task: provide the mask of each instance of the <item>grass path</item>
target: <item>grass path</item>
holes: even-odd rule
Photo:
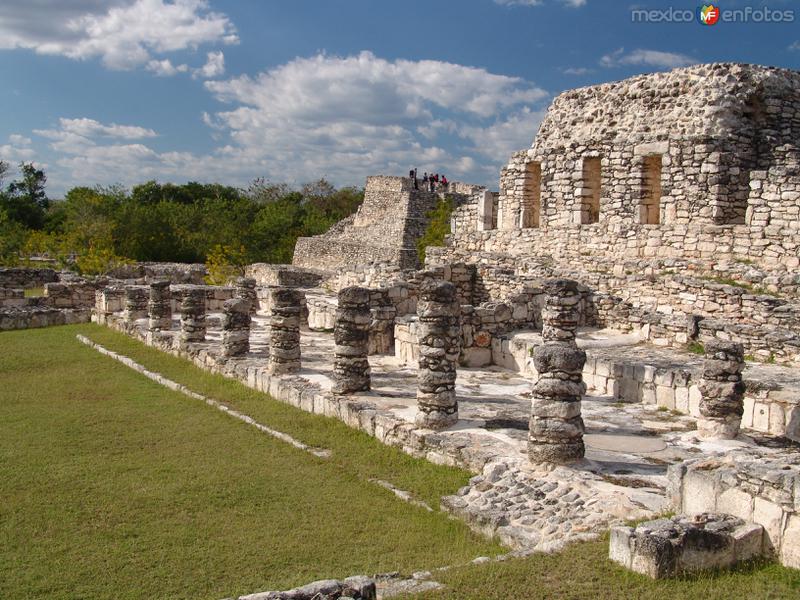
[[[81,325],[0,334],[0,598],[215,598],[267,589],[280,589],[322,578],[395,570],[410,570],[467,561],[478,555],[502,552],[501,547],[472,535],[462,523],[398,500],[392,493],[367,481],[374,476],[427,497],[453,492],[469,474],[416,461],[334,421],[302,413],[230,381],[215,377],[103,328]],[[80,332],[206,395],[223,399],[257,419],[313,445],[334,450],[331,459],[319,459],[155,383],[75,340]]]

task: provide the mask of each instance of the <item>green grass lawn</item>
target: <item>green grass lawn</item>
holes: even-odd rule
[[[475,537],[458,521],[408,505],[367,480],[384,479],[438,508],[439,496],[451,493],[468,480],[468,473],[414,459],[338,422],[289,407],[231,380],[211,374],[108,329],[88,324],[0,334],[0,598],[211,598],[295,586],[315,579],[398,570],[404,572],[469,562],[473,557],[504,552],[497,544]],[[656,583],[607,561],[607,540],[570,546],[563,553],[453,569],[435,576],[448,588],[420,596],[435,599],[643,599],[708,600],[800,598],[800,572],[761,562],[730,572]],[[78,332],[199,392],[223,402],[308,444],[332,450],[330,459],[321,459],[287,445],[186,396],[168,390],[76,341]]]
[[[536,554],[526,558],[453,569],[440,574],[436,579],[447,586],[444,590],[423,595],[426,600],[503,600],[514,599],[537,600],[725,600],[751,599],[766,600],[787,600],[800,598],[800,571],[784,568],[774,563],[755,563],[741,566],[737,570],[702,574],[681,579],[655,581],[624,569],[608,560],[608,539],[605,535],[601,541],[569,545],[562,553],[551,555]]]
[[[379,476],[432,502],[436,494],[451,493],[468,479],[468,473],[412,459],[332,420],[308,415],[230,381],[208,374],[98,326],[81,325],[0,333],[0,598],[209,598],[289,587],[316,579],[396,570],[411,571],[502,552],[502,547],[473,535],[464,525],[439,512],[430,513],[396,499],[394,495],[367,480]],[[186,396],[168,390],[76,341],[80,331],[199,391],[235,405],[266,424],[333,451],[332,459],[321,459],[287,445]]]
[[[26,298],[35,297],[39,297],[44,295],[44,287],[37,287],[35,288],[26,288],[24,291],[24,295]]]

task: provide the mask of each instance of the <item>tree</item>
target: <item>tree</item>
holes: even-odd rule
[[[11,182],[2,198],[5,211],[10,219],[18,222],[31,229],[42,229],[45,221],[45,212],[50,204],[45,192],[46,176],[43,170],[37,168],[31,163],[21,163],[20,168],[22,179]]]
[[[4,179],[7,174],[10,167],[9,163],[5,161],[0,160],[0,187],[2,187],[2,184]]]

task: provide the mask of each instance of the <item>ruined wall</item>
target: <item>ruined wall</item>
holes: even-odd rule
[[[205,264],[199,263],[195,264],[183,263],[148,262],[123,265],[112,271],[109,276],[118,279],[134,279],[159,280],[167,279],[174,284],[190,284],[203,285],[206,272]]]
[[[52,269],[46,268],[0,268],[0,288],[4,288],[8,289],[17,288],[21,289],[30,288],[43,287],[45,283],[54,282],[58,281],[58,273]]]
[[[501,173],[495,230],[481,231],[482,207],[477,199],[457,210],[453,220],[452,245],[472,251],[506,252],[521,255],[545,252],[561,259],[584,253],[611,258],[631,257],[742,258],[766,265],[782,263],[791,268],[800,266],[800,148],[800,73],[782,69],[733,64],[712,64],[680,69],[566,92],[554,100],[530,150],[515,153]]]

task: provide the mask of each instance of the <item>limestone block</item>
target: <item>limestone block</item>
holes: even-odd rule
[[[783,542],[781,546],[779,555],[780,561],[783,566],[800,569],[800,514],[793,514],[788,516],[786,527],[783,533]]]
[[[778,549],[781,545],[783,510],[780,506],[761,497],[756,497],[754,500],[753,521],[763,526],[765,533],[765,537],[768,547]]]
[[[704,513],[691,517],[684,515],[642,523],[634,529],[629,527],[614,527],[610,539],[609,558],[634,571],[656,579],[677,576],[681,574],[734,566],[737,562],[751,559],[761,555],[763,551],[762,537],[763,529],[760,525],[745,522],[730,515]]]

